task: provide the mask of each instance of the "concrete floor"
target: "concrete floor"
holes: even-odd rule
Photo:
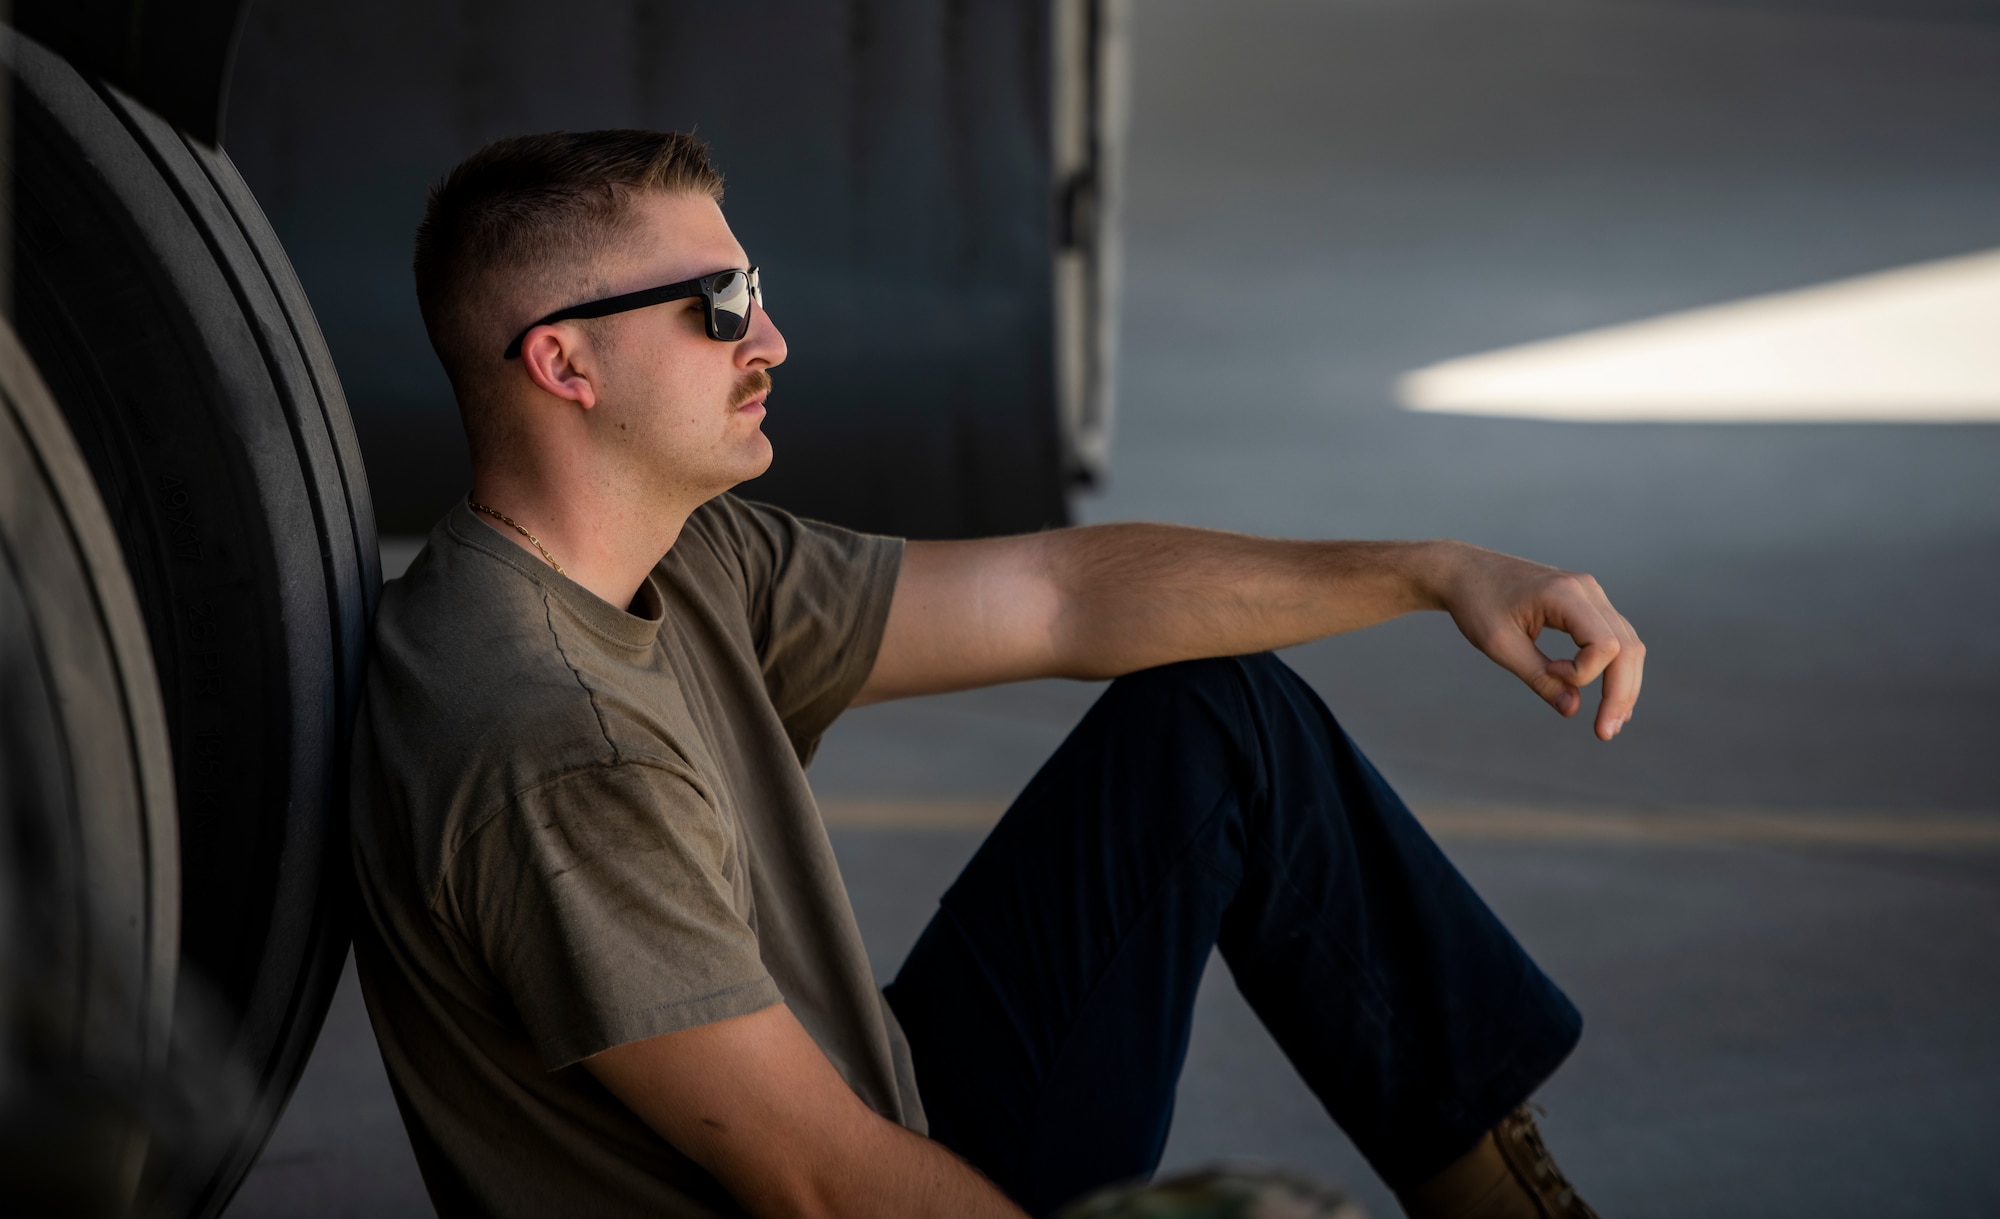
[[[1122,406],[1111,487],[1081,505],[1086,519],[1155,518],[1294,536],[1457,536],[1596,573],[1654,649],[1639,717],[1610,747],[1554,716],[1432,617],[1298,649],[1290,657],[1419,809],[1459,810],[1444,845],[1587,1014],[1584,1045],[1545,1092],[1551,1143],[1604,1215],[1856,1216],[2000,1213],[2000,760],[2000,427],[1583,426],[1411,416],[1393,404],[1394,376],[1436,359],[2000,244],[2000,24],[1815,15],[1800,7],[1586,0],[1145,1],[1138,9]],[[888,974],[979,835],[923,808],[993,808],[1022,783],[1094,695],[1088,687],[1047,683],[855,712],[834,729],[813,774],[828,802],[902,799],[888,827],[836,829],[836,845],[878,969]],[[428,1214],[352,985],[337,1000],[313,1063],[232,1216]],[[1168,1163],[1249,1154],[1347,1180],[1384,1215],[1395,1213],[1218,973],[1204,994]],[[1676,832],[1527,832],[1508,809],[1665,818]],[[1798,832],[1741,834],[1753,812]]]

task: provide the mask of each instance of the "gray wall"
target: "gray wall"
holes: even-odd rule
[[[525,131],[623,126],[693,129],[710,141],[730,183],[726,207],[739,236],[765,273],[769,308],[791,343],[766,424],[778,454],[772,471],[747,492],[859,527],[928,537],[1032,529],[1065,518],[1052,393],[1047,6],[996,0],[861,0],[713,6],[594,0],[549,9],[515,0],[357,0],[253,4],[242,33],[224,140],[287,245],[326,332],[350,399],[385,532],[422,531],[468,481],[450,392],[424,338],[410,286],[407,256],[427,184],[484,141]]]

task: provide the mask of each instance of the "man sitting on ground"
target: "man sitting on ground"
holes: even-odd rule
[[[1592,579],[1457,543],[1290,542],[1139,523],[962,542],[905,543],[800,520],[729,494],[772,460],[760,423],[785,346],[719,206],[722,184],[699,143],[679,135],[628,131],[519,137],[482,149],[434,189],[415,255],[419,303],[464,417],[475,484],[383,599],[353,755],[353,830],[364,918],[357,955],[376,1032],[431,1195],[443,1215],[1042,1216],[1101,1184],[1148,1175],[1160,1158],[1203,965],[1218,947],[1238,985],[1328,1111],[1415,1216],[1588,1216],[1547,1157],[1522,1104],[1576,1044],[1581,1018],[1453,869],[1307,686],[1267,651],[1423,610],[1446,610],[1469,639],[1567,717],[1602,674],[1596,735],[1609,741],[1629,717],[1640,686],[1641,644]],[[804,773],[817,741],[849,705],[1050,676],[1117,680],[1027,787],[950,890],[892,985],[878,990]],[[1534,642],[1545,626],[1574,637],[1577,657],[1551,661]]]

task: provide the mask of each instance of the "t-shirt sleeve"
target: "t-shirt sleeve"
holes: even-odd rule
[[[703,525],[716,533],[715,542],[738,567],[754,644],[769,695],[802,762],[809,759],[821,735],[850,704],[872,670],[886,624],[903,553],[902,539],[866,534],[800,518],[777,508],[724,495],[705,507]]]
[[[762,1010],[782,998],[759,955],[756,935],[731,900],[734,839],[709,801],[690,779],[657,765],[627,762],[579,770],[522,794],[482,826],[456,854],[440,901],[508,997],[545,1066],[554,1071],[610,1047]]]

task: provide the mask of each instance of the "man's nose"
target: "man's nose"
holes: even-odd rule
[[[745,367],[774,367],[783,363],[788,353],[787,345],[780,331],[761,305],[756,305],[749,330],[738,346],[738,363]]]

